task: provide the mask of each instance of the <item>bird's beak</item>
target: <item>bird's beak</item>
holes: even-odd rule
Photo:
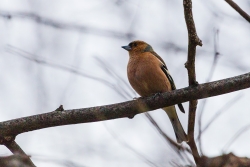
[[[132,50],[131,49],[131,47],[129,46],[122,46],[122,48],[128,51]]]

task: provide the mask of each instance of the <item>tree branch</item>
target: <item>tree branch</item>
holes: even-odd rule
[[[27,156],[22,155],[18,154],[13,155],[4,157],[0,157],[0,166],[3,167],[35,167],[29,163],[29,157]]]
[[[250,23],[250,16],[237,5],[234,1],[230,0],[224,0],[233,8],[244,18]]]
[[[27,165],[29,165],[31,167],[35,167],[35,166],[28,155],[23,151],[17,143],[13,140],[10,142],[5,143],[5,146],[15,155],[19,155],[23,157],[24,158],[25,158]]]
[[[123,39],[130,39],[135,37],[135,35],[131,33],[125,33],[109,30],[104,30],[99,28],[89,27],[84,25],[80,25],[71,23],[60,22],[49,18],[43,17],[35,13],[25,12],[14,12],[2,11],[1,9],[0,13],[0,17],[2,17],[9,20],[15,18],[28,19],[34,22],[51,27],[58,29],[68,30],[72,31],[76,31],[82,33],[91,33],[96,35],[100,35],[109,37],[113,37]]]
[[[25,160],[25,163],[30,167],[35,167],[35,166],[28,155],[23,151],[15,141],[15,136],[11,135],[8,135],[4,136],[0,136],[0,144],[4,145],[16,156],[10,156],[15,158],[16,158],[17,161],[21,161],[19,162],[22,163],[24,162],[20,162],[24,160]],[[1,157],[4,158],[0,160],[0,166],[5,163],[4,159],[6,160],[5,158]],[[19,159],[20,158],[22,159]]]
[[[188,56],[186,64],[185,62],[185,67],[188,69],[189,86],[195,86],[198,84],[196,80],[195,63],[196,47],[197,45],[202,46],[202,42],[199,38],[196,32],[195,24],[193,19],[192,8],[192,0],[183,0],[184,12],[186,24],[188,32]],[[196,100],[191,100],[189,103],[189,107],[188,126],[188,137],[189,141],[187,143],[190,147],[192,151],[194,159],[197,165],[199,164],[200,155],[199,155],[194,139],[194,130],[195,122],[196,110],[198,101]]]
[[[195,87],[189,87],[155,95],[150,97],[144,98],[139,98],[138,100],[134,100],[126,102],[103,106],[100,106],[88,108],[76,109],[60,111],[54,111],[47,113],[26,117],[16,119],[3,122],[0,123],[0,136],[4,137],[9,136],[9,137],[14,136],[26,132],[56,126],[73,124],[93,122],[115,119],[119,118],[128,117],[132,118],[134,115],[145,112],[168,106],[185,102],[192,100],[205,98],[215,96],[232,92],[248,88],[250,87],[250,73],[245,74],[234,77],[199,85]]]

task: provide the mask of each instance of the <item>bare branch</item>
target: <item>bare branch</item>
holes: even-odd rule
[[[211,79],[215,70],[216,64],[217,66],[218,59],[220,54],[218,48],[218,36],[219,30],[217,29],[215,30],[214,31],[214,57],[211,69],[210,70],[209,74],[206,80],[206,82],[212,81],[211,80]],[[203,100],[200,106],[200,108],[199,113],[200,113],[198,117],[198,130],[199,128],[198,135],[198,142],[201,155],[203,154],[202,145],[201,136],[202,132],[201,127],[202,127],[202,123],[201,120],[204,113],[204,109],[207,103],[207,99]]]
[[[35,166],[28,155],[26,155],[26,154],[19,146],[15,141],[15,135],[7,135],[5,136],[0,136],[0,144],[5,145],[13,154],[23,156],[21,157],[15,156],[15,157],[17,161],[21,161],[25,159],[26,163],[30,166],[28,167],[35,167]],[[14,157],[10,158],[13,160],[12,158]],[[0,163],[1,165],[1,161]]]
[[[241,135],[245,132],[250,129],[250,124],[247,125],[243,127],[229,140],[225,145],[223,149],[223,152],[226,152],[229,147],[233,144],[233,141],[234,143],[239,136],[240,138],[240,134]]]
[[[128,144],[126,143],[127,142],[119,138],[117,134],[105,125],[105,127],[107,130],[112,136],[114,138],[122,145],[126,148],[133,152],[136,155],[149,166],[153,167],[157,167],[159,165],[157,165],[152,161],[146,157],[141,153],[139,152]]]
[[[149,113],[145,113],[146,116],[149,120],[154,126],[167,142],[170,143],[170,146],[174,146],[173,147],[175,151],[185,150],[191,153],[190,150],[186,149],[187,148],[181,147],[183,146],[177,143],[173,140],[165,133],[164,133],[157,123],[152,117]]]
[[[18,48],[11,45],[7,45],[6,50],[8,52],[14,55],[17,55],[28,60],[36,63],[39,64],[51,67],[65,71],[78,75],[84,77],[101,82],[102,83],[113,89],[117,89],[115,84],[112,83],[108,80],[106,80],[102,78],[90,75],[84,72],[80,71],[73,67],[68,65],[64,65],[58,64],[53,61],[50,61],[36,55],[32,54],[28,52]],[[123,97],[127,97],[125,95],[121,94]],[[118,93],[120,93],[119,91]]]
[[[35,166],[28,155],[23,151],[17,143],[13,140],[14,141],[8,142],[4,145],[13,153],[13,154],[23,156],[21,157],[25,158],[26,163],[31,167],[35,167]]]
[[[196,47],[197,45],[202,46],[202,42],[197,35],[195,25],[193,18],[192,9],[192,0],[183,0],[184,12],[186,24],[188,32],[188,56],[186,64],[185,62],[185,67],[188,69],[189,86],[195,86],[197,85],[195,69],[195,63]],[[198,166],[200,157],[194,139],[194,134],[195,118],[197,105],[198,101],[196,100],[191,100],[189,103],[188,132],[188,137],[189,139],[188,144],[190,147],[192,151],[196,163]]]
[[[243,97],[243,94],[241,93],[235,97],[228,102],[218,111],[216,113],[210,120],[205,127],[201,130],[201,134],[205,132],[213,122],[219,118],[221,114],[222,114],[229,108]]]
[[[35,167],[29,163],[29,157],[27,156],[22,155],[18,154],[13,155],[4,157],[0,157],[0,166],[3,167]]]
[[[195,87],[189,87],[159,94],[145,98],[139,98],[138,100],[134,100],[126,102],[103,106],[92,107],[90,108],[75,109],[60,111],[55,111],[43,114],[20,118],[0,123],[0,135],[4,137],[5,136],[15,136],[22,133],[35,130],[63,125],[101,121],[114,119],[126,117],[132,117],[137,114],[181,103],[186,102],[192,100],[205,98],[215,96],[232,92],[248,88],[250,87],[250,73],[230,78],[212,82],[199,85]]]
[[[92,34],[105,36],[118,38],[123,39],[129,39],[134,38],[135,35],[130,33],[125,34],[125,33],[118,32],[110,30],[105,30],[97,28],[85,26],[83,25],[79,25],[71,23],[66,23],[57,21],[52,19],[46,18],[34,13],[24,12],[14,12],[2,11],[1,9],[0,13],[0,17],[2,17],[8,19],[19,18],[23,19],[28,19],[37,23],[52,27],[57,29],[61,29],[79,32],[84,33],[92,33]]]
[[[250,23],[250,16],[237,5],[234,1],[230,0],[224,0],[233,8],[244,18]]]

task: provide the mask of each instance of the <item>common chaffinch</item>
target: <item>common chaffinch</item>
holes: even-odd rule
[[[169,72],[165,63],[161,57],[156,53],[150,45],[143,41],[136,40],[132,42],[127,46],[121,46],[129,52],[129,61],[127,67],[127,73],[128,79],[130,83],[133,88],[140,96],[144,97],[154,95],[152,94],[167,92],[176,89],[174,82]],[[187,136],[179,120],[176,110],[175,105],[167,107],[162,108],[167,114],[171,122],[174,129],[177,141],[179,144],[183,141],[188,141]],[[182,112],[185,113],[184,109],[182,104],[177,104]]]

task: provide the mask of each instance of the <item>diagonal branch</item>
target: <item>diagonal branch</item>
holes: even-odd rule
[[[250,16],[244,11],[232,0],[224,0],[233,8],[244,18],[250,23]]]
[[[16,157],[12,159],[12,160],[16,158],[16,160],[21,163],[23,162],[21,161],[25,161],[25,163],[30,167],[35,167],[35,166],[28,155],[25,153],[15,141],[15,136],[11,135],[8,135],[4,136],[0,136],[0,144],[4,145],[16,156],[12,156],[12,157]],[[5,162],[4,161],[8,159],[7,157],[7,159],[3,160],[5,159],[0,160],[0,166],[3,166]],[[11,159],[8,160],[11,161]],[[11,164],[10,161],[9,164]]]
[[[24,158],[25,158],[27,165],[29,165],[31,167],[35,167],[35,166],[28,155],[26,155],[26,154],[14,140],[13,141],[5,143],[5,146],[15,155],[20,155]]]
[[[88,108],[75,109],[60,111],[54,111],[47,113],[26,117],[16,119],[3,122],[0,123],[0,137],[15,136],[22,133],[45,128],[66,125],[82,123],[94,122],[114,119],[127,117],[132,118],[134,115],[145,112],[189,101],[199,99],[220,95],[248,88],[250,87],[250,72],[242,75],[208,83],[198,85],[195,87],[189,87],[159,94],[145,98],[140,98],[136,100],[103,106],[100,106]]]
[[[233,143],[234,142],[235,142],[237,138],[238,138],[245,132],[250,129],[250,124],[247,124],[247,125],[241,128],[231,139],[227,142],[223,148],[223,152],[225,153]]]

